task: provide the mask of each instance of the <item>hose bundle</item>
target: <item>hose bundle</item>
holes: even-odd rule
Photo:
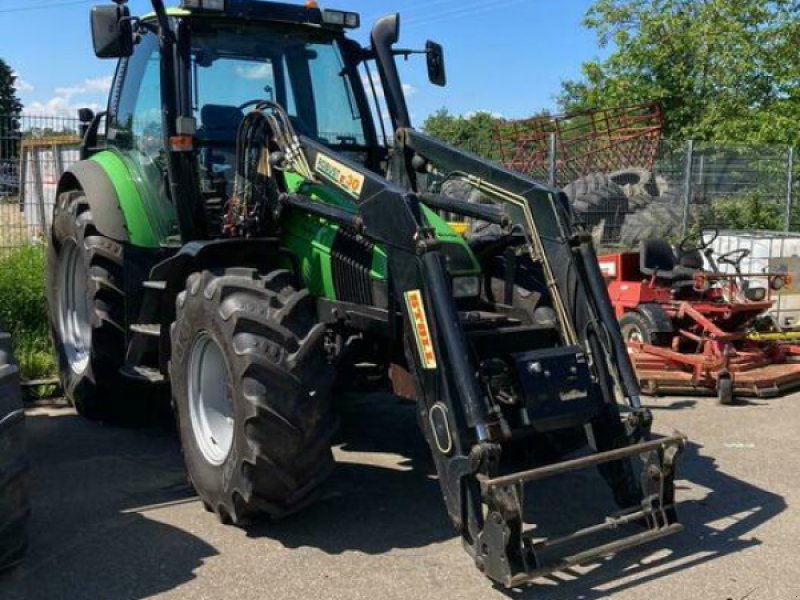
[[[299,139],[285,110],[274,102],[265,101],[258,104],[239,124],[236,145],[236,172],[233,194],[226,204],[223,229],[224,234],[231,237],[254,237],[267,234],[277,221],[280,205],[278,199],[280,193],[285,191],[285,184],[273,177],[273,170],[293,172],[309,180],[313,179],[313,173],[307,161]]]

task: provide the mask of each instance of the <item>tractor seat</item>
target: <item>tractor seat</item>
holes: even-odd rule
[[[200,120],[202,124],[198,131],[198,137],[208,145],[220,147],[235,146],[238,127],[244,116],[242,110],[235,106],[205,104],[200,111]]]
[[[668,242],[662,239],[649,239],[640,241],[640,271],[646,276],[655,276],[657,280],[672,286],[678,283],[693,280],[694,269],[679,264],[672,247]]]

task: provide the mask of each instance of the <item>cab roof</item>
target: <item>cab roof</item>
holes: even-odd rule
[[[273,2],[258,0],[225,0],[225,10],[216,10],[176,7],[167,8],[167,14],[173,17],[184,18],[194,16],[204,17],[227,18],[238,20],[244,20],[287,23],[316,26],[322,28],[340,31],[350,27],[329,22],[324,17],[324,10],[313,4],[305,5]],[[155,13],[150,12],[141,18],[147,20],[155,18]],[[343,11],[334,11],[338,13]]]

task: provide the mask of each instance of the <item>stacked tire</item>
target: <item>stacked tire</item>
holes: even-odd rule
[[[10,335],[4,333],[0,335],[0,570],[9,568],[21,560],[27,544],[27,534],[29,511],[28,473],[29,465],[26,454],[24,434],[24,414],[20,392],[18,371],[12,357]]]
[[[615,241],[619,236],[621,227],[629,210],[629,201],[622,188],[611,179],[606,173],[593,173],[572,182],[565,187],[564,191],[570,201],[579,223],[592,233],[594,239],[598,243]]]
[[[642,240],[656,237],[668,238],[680,235],[682,222],[682,204],[667,180],[660,176],[655,176],[648,169],[633,167],[607,173],[594,173],[581,178],[567,185],[563,190],[570,200],[579,222],[591,232],[597,243],[619,243],[632,247]]]

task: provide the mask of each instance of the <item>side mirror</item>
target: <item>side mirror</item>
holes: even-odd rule
[[[429,40],[426,44],[427,65],[429,81],[433,84],[442,87],[446,86],[447,81],[444,55],[443,48],[440,44]]]
[[[133,52],[133,30],[130,18],[130,11],[126,5],[115,5],[94,6],[91,12],[91,21],[92,35],[95,54],[99,58],[118,58],[129,57]]]

